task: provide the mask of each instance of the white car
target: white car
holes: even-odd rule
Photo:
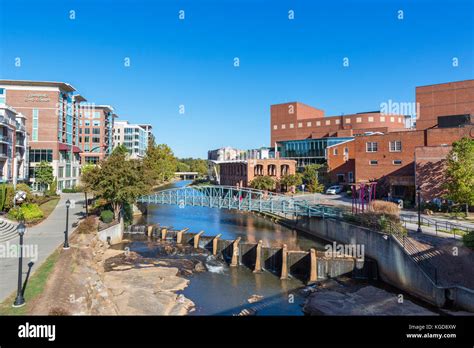
[[[341,193],[343,191],[343,187],[339,185],[329,187],[326,191],[326,194],[333,194],[333,195]]]

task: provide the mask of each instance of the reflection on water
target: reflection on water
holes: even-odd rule
[[[302,315],[301,306],[304,300],[296,289],[302,288],[303,284],[295,279],[281,281],[278,276],[267,272],[255,274],[249,269],[245,267],[230,268],[225,264],[217,262],[211,257],[205,261],[208,272],[196,273],[191,276],[189,286],[181,292],[196,304],[196,311],[190,314],[205,315],[230,315],[237,314],[244,308],[250,307],[255,309],[257,315]],[[265,246],[280,246],[286,242],[290,250],[307,250],[312,247],[322,250],[322,245],[316,241],[303,237],[290,229],[249,213],[231,210],[201,207],[182,207],[171,205],[149,205],[148,213],[141,222],[150,224],[157,223],[163,226],[171,226],[177,229],[189,228],[191,232],[205,231],[204,235],[213,235],[222,234],[221,238],[231,240],[241,237],[243,241],[256,243],[261,239]],[[251,295],[260,295],[264,297],[262,301],[250,305],[247,300]],[[190,181],[180,181],[161,189],[186,186]]]

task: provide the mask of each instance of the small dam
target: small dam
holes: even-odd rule
[[[222,260],[231,267],[247,267],[255,273],[269,272],[283,280],[292,277],[309,284],[343,275],[349,275],[357,279],[377,279],[377,266],[373,260],[357,260],[354,256],[337,253],[330,253],[312,248],[307,251],[297,250],[290,250],[285,243],[278,247],[272,246],[265,246],[262,240],[255,243],[244,241],[239,237],[233,240],[222,239],[220,234],[210,236],[204,235],[204,231],[190,233],[188,228],[178,230],[171,227],[165,227],[157,225],[130,225],[124,233],[145,235],[162,241],[191,246],[196,249],[204,250],[218,259]]]

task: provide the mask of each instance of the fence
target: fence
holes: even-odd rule
[[[468,233],[474,230],[474,229],[469,227],[447,221],[440,221],[431,219],[421,216],[421,226],[434,227],[436,235],[438,235],[438,232],[451,233],[453,234],[453,238],[456,239],[456,232]],[[401,219],[406,229],[407,223],[418,224],[418,216],[400,216]]]

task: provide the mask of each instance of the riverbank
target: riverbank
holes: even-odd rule
[[[70,250],[58,249],[59,256],[55,261],[54,267],[49,274],[41,294],[32,300],[26,298],[27,308],[20,314],[39,315],[185,315],[193,308],[194,304],[183,296],[176,293],[188,286],[190,281],[178,275],[182,270],[178,267],[164,267],[162,262],[155,259],[151,261],[127,250],[112,249],[105,243],[100,242],[94,232],[89,234],[74,234],[70,240]]]

